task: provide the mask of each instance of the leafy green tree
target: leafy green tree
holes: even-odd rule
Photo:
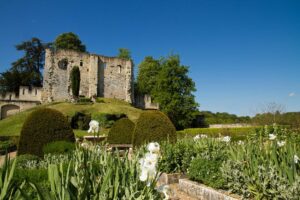
[[[151,93],[155,101],[159,103],[161,110],[162,111],[167,114],[176,127],[178,129],[182,129],[190,126],[194,118],[197,111],[198,104],[195,102],[195,98],[193,94],[196,91],[195,84],[192,79],[188,75],[188,67],[181,65],[179,56],[173,55],[163,59],[161,62],[162,68],[157,76],[157,83],[154,87]]]
[[[130,60],[131,58],[131,53],[129,49],[123,48],[119,48],[118,58],[120,58]]]
[[[0,84],[1,92],[16,92],[18,93],[20,85],[31,86],[38,86],[38,87],[42,86],[42,75],[41,71],[44,65],[45,57],[45,48],[52,46],[50,43],[43,44],[40,39],[36,38],[32,38],[31,40],[25,41],[20,44],[16,45],[16,49],[19,51],[24,51],[23,57],[12,63],[12,65],[10,69],[0,75]]]
[[[161,60],[156,60],[151,57],[146,57],[144,61],[140,65],[139,71],[137,79],[137,86],[142,94],[149,93],[154,100],[154,101],[159,103],[161,111],[168,115],[172,122],[173,122],[177,129],[182,129],[191,126],[192,122],[195,117],[197,110],[198,105],[195,101],[193,93],[196,89],[195,90],[195,85],[191,78],[188,75],[188,67],[180,64],[180,59],[178,55],[173,55],[166,58],[162,58]]]
[[[71,71],[71,82],[72,94],[76,97],[80,96],[79,95],[80,85],[80,72],[79,67],[75,66]]]
[[[153,57],[149,56],[147,57],[145,57],[145,58],[139,66],[139,70],[137,78],[137,89],[138,93],[145,94],[151,94],[151,92],[155,86],[157,81],[157,76],[161,69],[161,65],[159,60],[155,60]]]
[[[77,35],[71,32],[67,32],[69,33],[64,33],[60,35],[55,39],[54,46],[57,49],[64,49],[73,50],[81,52],[86,52],[86,47],[82,42]]]

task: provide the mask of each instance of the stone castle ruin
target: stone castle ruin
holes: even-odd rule
[[[80,70],[80,79],[81,77],[79,95],[91,98],[92,97],[116,98],[132,103],[134,102],[133,85],[133,65],[132,61],[118,58],[116,57],[109,57],[67,50],[61,50],[53,51],[47,48],[45,61],[44,74],[43,89],[41,101],[44,102],[71,100],[72,96],[70,77],[71,71],[73,67],[78,66]]]
[[[153,104],[149,95],[134,97],[134,90],[133,86],[134,80],[133,64],[131,60],[122,59],[117,57],[110,57],[74,51],[72,50],[58,50],[46,49],[45,62],[42,88],[31,88],[24,86],[20,87],[18,96],[13,93],[7,93],[4,95],[0,96],[0,105],[1,119],[16,113],[33,107],[39,104],[57,101],[71,101],[73,98],[70,79],[72,67],[73,69],[76,65],[80,70],[80,86],[79,95],[90,98],[99,97],[120,99],[144,109],[158,109],[158,104]]]

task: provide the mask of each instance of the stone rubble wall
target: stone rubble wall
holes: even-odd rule
[[[41,97],[43,89],[39,87],[34,87],[30,88],[27,86],[20,86],[19,91],[19,95],[15,94],[17,93],[11,92],[5,93],[4,95],[0,95],[0,102],[1,100],[8,101],[41,101]]]
[[[42,102],[63,101],[72,99],[72,95],[70,78],[70,74],[73,67],[78,66],[80,70],[81,79],[79,95],[87,97],[92,97],[96,96],[100,97],[121,99],[131,103],[133,102],[133,65],[131,61],[114,57],[109,57],[67,50],[58,50],[56,51],[47,49],[45,63]],[[59,62],[65,59],[68,63],[66,68],[59,67]]]

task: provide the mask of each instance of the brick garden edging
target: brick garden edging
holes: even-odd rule
[[[238,200],[242,198],[236,195],[229,196],[229,194],[224,192],[218,191],[214,189],[190,180],[186,179],[179,179],[179,189],[191,196],[196,198],[200,200]]]

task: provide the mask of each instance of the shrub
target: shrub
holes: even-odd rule
[[[68,122],[66,117],[62,116],[64,115],[58,111],[51,109],[46,108],[42,108],[35,111],[31,113],[25,121],[22,128],[20,136],[19,146],[18,153],[19,155],[26,154],[31,154],[39,156],[43,156],[43,146],[51,142],[63,140],[73,142],[75,141],[74,133]]]
[[[147,111],[142,113],[137,121],[134,132],[133,141],[133,145],[137,146],[141,145],[147,142],[153,142],[151,141],[159,142],[165,140],[167,140],[172,143],[172,142],[176,142],[176,130],[174,126],[170,120],[166,115],[159,111]]]
[[[88,130],[89,128],[89,124],[91,120],[91,115],[87,115],[83,113],[79,112],[76,112],[74,116],[71,119],[71,126],[73,129]]]
[[[109,144],[131,144],[132,142],[132,138],[135,125],[132,121],[127,118],[123,118],[123,119],[118,120],[112,127],[109,132],[107,140]]]
[[[204,138],[196,140],[194,145],[197,153],[197,158],[193,159],[188,170],[188,175],[190,179],[191,179],[215,188],[225,188],[225,181],[222,177],[222,173],[220,168],[223,162],[227,160],[228,147],[230,147],[229,143],[217,139],[211,138]]]
[[[84,97],[79,97],[76,102],[76,104],[81,105],[85,105],[92,104],[92,102],[90,98]]]
[[[80,96],[79,95],[80,85],[80,72],[79,67],[76,66],[72,68],[70,77],[71,81],[72,94],[76,97]]]
[[[73,142],[61,141],[57,141],[46,144],[43,148],[44,155],[45,154],[59,154],[70,153],[75,150],[75,144]]]
[[[16,157],[17,163],[17,167],[20,168],[25,168],[27,165],[28,161],[32,161],[37,162],[41,159],[38,156],[29,154],[22,154],[24,155],[20,155]]]
[[[187,173],[192,158],[197,156],[197,152],[195,148],[195,143],[193,140],[189,139],[182,139],[173,144],[167,142],[163,142],[161,145],[161,149],[162,155],[159,168],[160,168],[160,171],[168,173]]]
[[[204,184],[210,186],[214,188],[224,188],[225,182],[225,181],[222,177],[222,172],[221,174],[220,168],[222,164],[223,161],[220,159],[210,159],[199,157],[197,157],[191,161],[190,166],[188,170],[188,175],[190,179]]]
[[[123,113],[116,114],[100,113],[95,113],[92,115],[92,119],[98,121],[102,127],[107,128],[111,128],[115,122],[116,121],[123,118],[127,118],[127,115]]]

